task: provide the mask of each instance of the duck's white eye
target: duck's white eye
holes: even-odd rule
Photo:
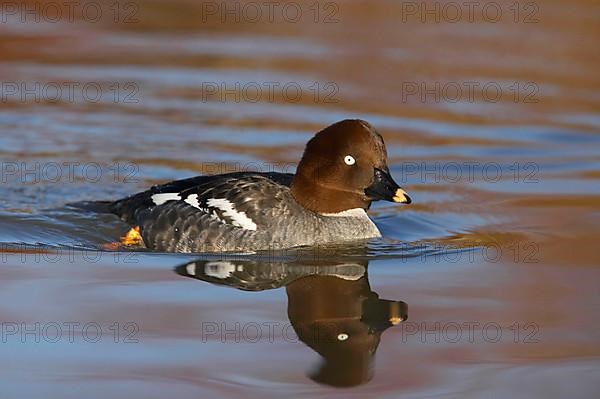
[[[355,164],[356,161],[355,160],[351,155],[346,155],[344,159],[344,162],[348,165],[350,166]]]
[[[345,333],[340,333],[339,335],[338,333],[337,339],[340,341],[344,341],[348,339],[349,337],[349,335]]]

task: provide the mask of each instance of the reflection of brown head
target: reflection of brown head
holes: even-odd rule
[[[353,386],[368,382],[372,377],[373,359],[380,340],[381,333],[389,327],[407,318],[407,306],[405,302],[381,300],[370,288],[366,275],[356,280],[330,276],[320,276],[315,275],[302,278],[287,285],[288,301],[288,313],[291,323],[300,339],[324,358],[323,364],[310,376],[317,382],[334,386]]]

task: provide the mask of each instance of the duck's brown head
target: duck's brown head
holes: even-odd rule
[[[308,209],[323,214],[333,214],[356,208],[368,209],[372,201],[383,200],[407,204],[411,203],[410,197],[390,176],[387,164],[387,154],[384,142],[380,134],[366,121],[346,119],[329,126],[316,134],[307,144],[291,186],[294,197],[299,204]]]

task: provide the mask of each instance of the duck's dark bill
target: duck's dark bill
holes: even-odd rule
[[[365,194],[373,200],[383,200],[400,203],[410,204],[412,201],[408,195],[393,179],[388,172],[379,169],[375,169],[373,183],[365,189]]]

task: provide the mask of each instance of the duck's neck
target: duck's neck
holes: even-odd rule
[[[296,175],[293,180],[291,186],[292,195],[297,202],[303,207],[319,214],[335,214],[354,209],[369,209],[370,203],[365,196],[357,192],[341,190],[324,184],[320,184],[302,175]]]

